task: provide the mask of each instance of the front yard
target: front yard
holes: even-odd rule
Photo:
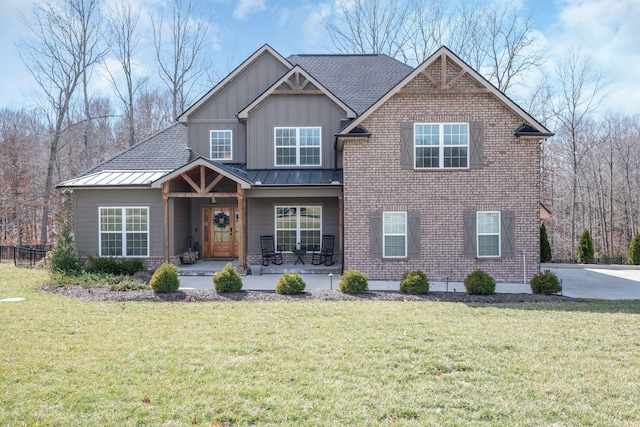
[[[0,298],[25,297],[22,302],[0,302],[0,425],[240,425],[251,424],[306,425],[559,425],[640,425],[640,301],[507,304],[472,304],[416,301],[303,301],[174,303],[162,302],[105,302],[85,301],[34,290],[48,279],[45,272],[0,266]]]

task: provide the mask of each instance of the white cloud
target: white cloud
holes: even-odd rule
[[[237,20],[244,20],[248,19],[248,15],[266,10],[265,0],[240,0],[237,5],[233,12],[233,18]]]

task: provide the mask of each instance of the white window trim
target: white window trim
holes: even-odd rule
[[[286,228],[279,229],[277,226],[277,210],[280,208],[296,208],[296,244],[301,242],[301,237],[300,218],[301,208],[320,208],[320,228],[318,229],[320,233],[320,239],[322,239],[323,209],[323,205],[278,205],[274,207],[274,244],[277,249],[279,244],[277,240],[278,230],[291,231],[294,229]],[[292,253],[292,251],[282,251],[285,253]],[[304,229],[307,230],[317,230],[315,229]]]
[[[229,161],[233,160],[233,132],[232,130],[224,129],[211,129],[210,132],[209,146],[210,150],[210,157],[208,157],[212,160],[223,161]],[[214,158],[212,155],[212,134],[215,132],[228,132],[230,137],[230,157],[229,159],[221,158]]]
[[[476,254],[478,258],[499,258],[503,255],[501,253],[502,239],[501,233],[502,225],[501,227],[502,222],[501,213],[500,211],[476,211],[476,247],[477,249]],[[498,233],[480,233],[478,228],[480,214],[498,214]],[[496,234],[498,237],[498,255],[480,255],[480,236],[495,236]]]
[[[116,257],[131,258],[148,258],[150,255],[150,215],[148,206],[98,206],[98,232],[99,236],[98,245],[98,252],[100,257],[105,256],[112,256],[110,255],[102,255],[102,233],[114,233],[113,231],[103,232],[101,229],[101,211],[104,209],[121,209],[122,220],[122,230],[120,231],[122,235],[122,254]],[[127,255],[126,238],[127,233],[126,228],[126,209],[143,209],[147,211],[147,246],[146,251],[147,255],[133,255],[129,256]],[[139,234],[143,232],[135,232]]]
[[[413,137],[414,157],[414,169],[421,170],[433,170],[437,169],[452,170],[462,170],[469,169],[470,161],[470,124],[467,122],[422,122],[418,123],[414,123]],[[466,146],[467,150],[467,167],[444,167],[444,151],[445,147],[464,147],[464,145],[444,145],[444,125],[467,125],[467,142]],[[438,167],[417,167],[417,158],[418,160],[417,151],[418,147],[437,147],[435,146],[419,146],[416,144],[417,126],[421,125],[438,125],[439,129],[439,141],[438,150],[439,156],[438,160],[439,164]]]
[[[396,259],[402,259],[407,258],[408,250],[408,243],[407,228],[408,216],[406,211],[384,211],[383,214],[382,224],[382,228],[383,240],[382,239],[383,258]],[[404,233],[385,233],[385,222],[386,214],[397,214],[399,213],[404,215]],[[404,255],[400,256],[388,256],[386,253],[386,236],[404,236]]]
[[[274,140],[273,138],[274,146],[274,166],[279,167],[317,167],[322,165],[322,126],[278,126],[274,128]],[[302,148],[300,144],[300,129],[319,129],[319,145],[317,146],[319,150],[319,164],[310,164],[300,165],[300,149]],[[295,148],[292,146],[277,146],[277,137],[276,137],[278,129],[296,129],[296,143],[295,147],[296,151],[296,161],[295,165],[281,165],[277,163],[277,152],[278,148]]]

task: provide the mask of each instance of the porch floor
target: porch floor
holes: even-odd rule
[[[303,264],[284,263],[280,265],[271,264],[261,267],[261,274],[280,274],[289,273],[312,274],[327,274],[332,273],[337,274],[341,274],[341,265],[337,263],[330,266],[323,265],[313,265],[309,263]],[[224,268],[226,264],[231,263],[236,269],[238,266],[238,258],[231,260],[199,260],[193,264],[185,264],[178,266],[178,274],[181,276],[211,276]],[[248,265],[247,275],[251,269]]]

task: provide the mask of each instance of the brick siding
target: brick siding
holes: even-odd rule
[[[405,271],[422,269],[431,280],[463,280],[473,269],[483,269],[500,282],[523,282],[523,261],[522,250],[526,250],[526,270],[527,282],[539,268],[539,169],[540,149],[538,140],[517,139],[513,134],[523,120],[489,93],[480,93],[476,91],[443,93],[415,89],[433,89],[433,84],[421,75],[405,87],[412,90],[397,93],[361,124],[373,135],[368,139],[344,140],[344,269],[356,269],[368,274],[370,279],[398,280]],[[401,170],[400,126],[402,122],[452,122],[481,121],[484,129],[483,169],[462,170]],[[515,258],[469,259],[463,256],[463,212],[468,210],[513,211],[515,215]],[[370,258],[369,253],[369,215],[371,211],[420,211],[421,256],[417,258],[393,259]],[[478,82],[464,75],[454,88],[479,88]],[[437,60],[430,69],[437,76],[440,65]],[[447,75],[456,76],[449,68]]]

